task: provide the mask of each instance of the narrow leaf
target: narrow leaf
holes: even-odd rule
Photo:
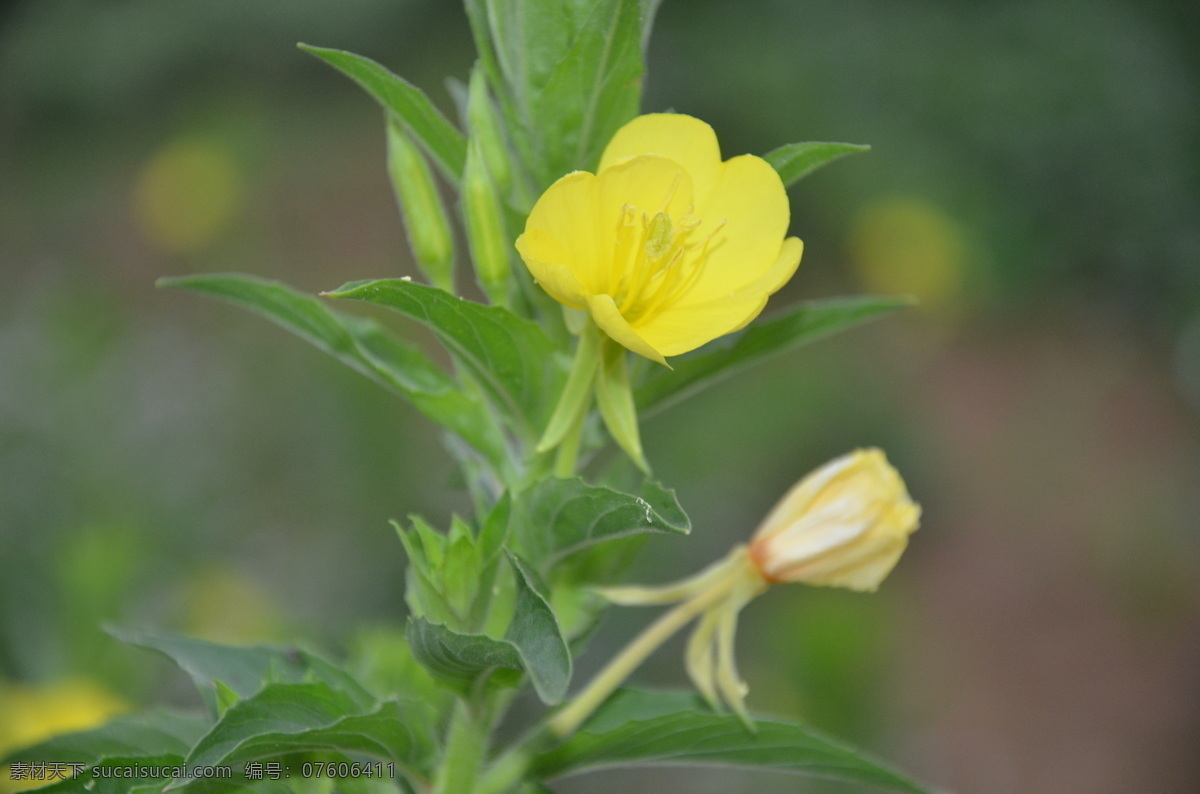
[[[869,150],[871,146],[845,143],[827,142],[806,142],[784,145],[766,154],[764,158],[778,173],[785,186],[793,184],[819,168],[846,155]]]
[[[690,520],[679,505],[674,492],[647,480],[639,494],[625,493],[608,487],[587,485],[579,477],[544,479],[514,497],[509,527],[514,549],[544,574],[560,560],[593,544],[641,533],[688,534],[691,528]]]
[[[362,755],[396,764],[417,782],[424,781],[435,745],[431,716],[414,704],[389,701],[364,712],[354,700],[323,683],[271,684],[253,697],[231,706],[218,723],[193,748],[186,761],[189,766],[231,766],[290,753],[332,751]],[[182,780],[168,786],[166,790],[187,789],[192,781]]]
[[[641,44],[641,0],[603,0],[595,3],[580,24],[569,49],[565,52],[534,97],[532,104],[533,121],[542,139],[541,155],[546,175],[552,178],[572,170],[594,168],[604,147],[618,128],[636,115],[640,104],[641,88],[640,78],[644,71]]]
[[[300,44],[298,48],[325,61],[355,81],[386,109],[399,118],[430,153],[447,178],[455,183],[461,178],[466,155],[466,139],[433,104],[424,92],[370,59],[349,52]]]
[[[281,649],[263,646],[242,647],[219,644],[196,639],[143,631],[109,628],[108,632],[122,642],[162,653],[188,673],[214,710],[217,704],[215,693],[216,681],[242,698],[248,698],[260,691],[267,682],[282,682],[297,683],[314,679],[322,682],[363,708],[375,703],[375,698],[348,674],[317,656],[296,648]]]
[[[552,778],[598,768],[647,765],[713,765],[746,767],[794,773],[813,777],[868,784],[895,791],[928,794],[927,789],[862,752],[827,737],[799,723],[756,717],[757,732],[751,734],[736,716],[715,714],[693,697],[690,706],[681,707],[681,698],[678,694],[623,690],[610,699],[577,733],[560,746],[534,759],[534,774]]]
[[[801,302],[755,323],[742,331],[721,338],[693,352],[671,359],[673,370],[655,367],[635,391],[636,402],[643,417],[711,385],[743,368],[788,350],[860,324],[914,303],[913,298],[864,296]]]
[[[507,464],[503,437],[483,404],[467,395],[418,348],[403,343],[388,334],[374,322],[335,312],[313,296],[306,295],[282,283],[239,274],[204,274],[158,280],[159,286],[191,290],[211,295],[255,312],[297,335],[345,364],[405,398],[426,416],[468,441],[500,470]]]
[[[538,325],[497,306],[485,306],[453,296],[440,290],[401,279],[387,279],[352,283],[326,294],[333,298],[357,300],[378,304],[403,314],[429,328],[449,351],[478,379],[490,397],[510,418],[525,437],[532,437],[535,428],[540,428],[561,388],[562,370],[554,359],[555,347]]]
[[[510,554],[509,558],[516,574],[517,597],[514,615],[506,633],[506,639],[515,646],[540,698],[549,705],[557,704],[565,696],[572,673],[572,659],[560,626],[546,599],[535,584],[534,575],[516,556]]]

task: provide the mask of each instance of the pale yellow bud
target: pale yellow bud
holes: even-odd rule
[[[756,531],[748,554],[766,581],[845,587],[861,591],[874,591],[895,565],[907,544],[908,537],[918,526],[920,507],[912,501],[898,472],[889,464],[883,452],[876,448],[852,452],[828,463],[806,476],[784,496]]]

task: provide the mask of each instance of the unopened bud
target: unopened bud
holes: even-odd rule
[[[874,591],[898,561],[910,535],[918,526],[920,507],[911,500],[901,477],[878,448],[855,451],[829,462],[805,477],[784,496],[757,530],[749,548],[750,558],[767,581],[835,586],[864,591]]]
[[[639,663],[689,621],[697,620],[685,654],[685,668],[700,692],[716,708],[727,704],[752,729],[753,723],[744,703],[747,688],[738,675],[733,654],[738,613],[773,583],[788,582],[845,587],[856,590],[874,591],[896,563],[918,525],[920,507],[912,501],[900,476],[877,448],[845,454],[809,474],[788,492],[759,527],[749,547],[737,545],[725,558],[688,579],[657,587],[624,586],[599,591],[611,602],[628,605],[651,605],[680,602],[644,631],[597,675],[578,697],[551,720],[550,729],[563,736],[572,733]]]
[[[509,152],[487,88],[486,76],[480,64],[476,64],[470,77],[468,103],[468,129],[471,137],[478,139],[484,161],[497,192],[502,196],[507,193],[512,181],[512,168]]]
[[[409,240],[417,265],[433,284],[449,292],[454,292],[453,273],[453,240],[448,219],[425,157],[408,135],[399,121],[389,115],[387,126],[389,171]]]
[[[509,250],[513,247],[505,234],[501,205],[490,176],[477,137],[470,140],[463,176],[461,192],[467,231],[472,257],[480,285],[493,303],[503,305],[507,303],[506,292],[509,273]]]

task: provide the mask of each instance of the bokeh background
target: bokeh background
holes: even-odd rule
[[[649,455],[694,519],[693,537],[651,543],[637,573],[650,582],[691,572],[746,536],[782,491],[808,469],[857,445],[884,446],[926,511],[906,558],[876,596],[781,587],[746,612],[738,649],[753,708],[804,717],[950,791],[997,794],[1200,791],[1200,6],[1188,2],[1108,0],[706,2],[667,0],[650,47],[645,108],[696,114],[716,126],[727,156],[804,139],[872,143],[873,151],[832,165],[793,188],[793,232],[807,241],[801,273],[773,304],[853,292],[915,293],[921,307],[794,353],[692,399],[643,427]],[[401,621],[403,554],[386,520],[417,511],[439,521],[464,505],[437,433],[405,405],[262,320],[196,296],[155,291],[158,276],[231,269],[281,279],[314,293],[356,278],[413,274],[384,165],[379,109],[341,76],[293,48],[298,40],[371,55],[451,107],[445,76],[466,77],[473,55],[462,9],[446,0],[211,0],[207,2],[32,0],[0,6],[0,749],[56,725],[157,701],[195,702],[165,663],[110,640],[101,625],[146,625],[238,642],[301,640],[338,656],[372,629]],[[852,791],[851,787],[750,773],[653,771],[565,780],[561,791]],[[585,675],[648,617],[631,609],[608,619],[581,665]],[[683,685],[678,642],[638,673],[641,681]]]

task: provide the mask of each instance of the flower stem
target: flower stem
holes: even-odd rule
[[[550,720],[549,727],[556,735],[565,736],[574,732],[613,691],[655,650],[686,624],[729,594],[737,579],[737,568],[731,568],[728,576],[708,589],[662,615],[605,666],[577,697]]]
[[[560,443],[555,458],[554,473],[556,477],[565,478],[573,476],[582,442],[584,424],[587,417],[587,407],[588,403],[584,403],[584,408],[579,412]]]
[[[448,732],[446,749],[436,779],[435,794],[473,794],[475,787],[476,777],[484,759],[487,742],[486,729],[465,703],[460,702],[456,705]]]
[[[576,426],[581,426],[591,404],[593,383],[600,365],[600,340],[598,331],[590,322],[581,333],[571,369],[556,407],[537,446],[537,451],[542,454],[562,444]]]

